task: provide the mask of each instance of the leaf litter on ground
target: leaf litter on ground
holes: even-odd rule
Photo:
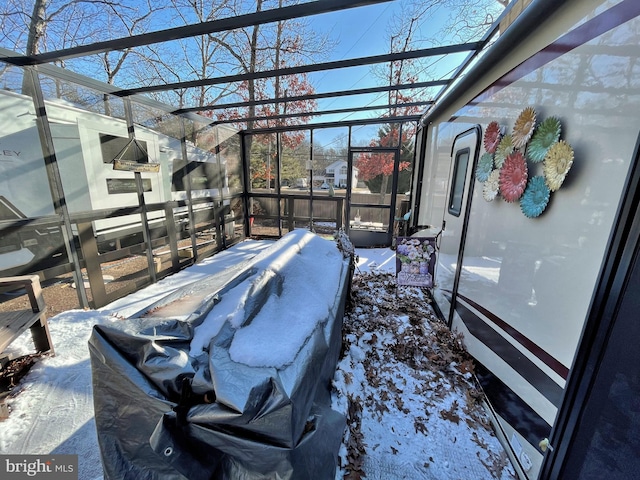
[[[347,416],[347,427],[340,455],[340,468],[336,477],[348,480],[405,478],[412,479],[499,479],[504,480],[517,478],[505,450],[495,435],[492,423],[482,401],[483,395],[473,373],[475,365],[460,341],[434,313],[428,291],[417,287],[398,286],[394,274],[375,272],[357,273],[353,279],[350,299],[344,318],[342,351],[333,384],[334,408]]]

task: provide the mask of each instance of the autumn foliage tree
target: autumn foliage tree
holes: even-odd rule
[[[303,21],[292,19],[230,32],[229,36],[218,43],[235,63],[238,72],[247,74],[302,65],[319,56],[326,50],[327,41],[324,37],[314,34]],[[238,120],[236,127],[250,130],[254,129],[289,126],[309,122],[310,116],[295,117],[290,115],[315,111],[316,100],[304,100],[283,102],[278,101],[287,98],[308,95],[316,92],[305,74],[267,78],[253,78],[237,84],[228,100],[250,105],[211,111],[211,116],[218,120]],[[278,143],[275,135],[248,135],[246,147],[251,154],[251,169],[258,174],[264,174],[266,178],[255,178],[258,183],[263,180],[270,185],[276,172],[275,166],[286,159],[293,161],[297,156],[282,154],[286,150],[296,150],[307,134],[293,130],[281,135]],[[255,4],[256,13],[268,7],[282,7],[293,2],[282,0],[271,2],[259,0]],[[271,152],[266,156],[262,150]],[[265,117],[276,117],[265,121]],[[265,165],[256,165],[264,161]]]
[[[359,156],[357,162],[358,178],[366,183],[370,191],[384,194],[389,192],[391,188],[389,181],[394,173],[395,155],[391,152],[381,152],[371,151]],[[379,147],[386,147],[395,148],[399,145],[400,137],[400,123],[384,124],[378,131],[378,138],[371,141],[370,145],[372,148]],[[408,172],[410,169],[413,150],[410,144],[412,137],[412,131],[403,131],[402,136],[401,155],[398,164],[398,172]],[[407,189],[408,185],[399,185],[400,189]],[[402,127],[409,127],[405,123]]]
[[[469,41],[478,37],[508,3],[508,0],[429,0],[424,2],[415,2],[404,4],[402,10],[390,21],[389,30],[390,51],[396,53],[424,47],[424,34],[417,34],[427,18],[441,8],[446,8],[452,15],[441,30],[442,38],[427,40],[433,45],[438,44],[444,38],[453,38],[463,41]],[[415,124],[404,123],[400,140],[400,123],[384,125],[378,132],[378,137],[371,140],[370,145],[374,147],[400,147],[398,191],[408,191],[410,187],[410,175],[413,156],[413,140],[416,128]],[[394,157],[391,153],[374,152],[360,156],[356,166],[359,170],[359,178],[366,182],[371,192],[389,193],[390,189],[390,179],[394,171]],[[427,76],[439,59],[423,59],[401,60],[372,68],[372,73],[389,86],[415,83],[420,79]],[[431,92],[425,91],[404,90],[407,94],[400,90],[390,90],[387,98],[389,105],[397,105],[390,108],[386,115],[390,117],[412,115],[422,113],[419,106],[401,106],[405,104],[427,99],[431,96]]]
[[[377,138],[371,139],[370,147],[396,148],[400,147],[400,158],[397,166],[399,174],[406,172],[401,177],[398,187],[401,192],[409,189],[410,175],[409,173],[413,158],[413,140],[416,128],[414,124],[407,122],[402,124],[398,123],[383,124],[378,131]],[[395,157],[392,153],[384,152],[372,152],[359,157],[357,164],[359,178],[364,181],[372,192],[379,192],[382,196],[391,190],[390,180],[394,172]],[[403,106],[403,104],[415,101],[415,98],[404,94],[398,90],[393,90],[388,93],[388,103],[392,106],[385,116],[391,117],[413,115],[419,113],[419,106]],[[398,85],[402,83],[415,83],[417,77],[409,72],[406,61],[390,62],[387,77],[388,85]],[[407,48],[407,44],[402,46],[403,50]],[[393,38],[391,49],[394,50]]]
[[[307,133],[303,131],[291,130],[280,133],[278,142],[275,134],[251,135],[247,148],[251,153],[250,169],[252,178],[252,186],[267,186],[272,184],[276,177],[276,166],[280,164],[282,177],[283,172],[288,171],[290,179],[304,174],[304,170],[300,163],[299,156],[294,154],[304,142]],[[279,87],[283,91],[274,97],[273,91],[274,83],[263,80],[256,81],[250,90],[245,84],[238,89],[237,94],[244,101],[249,101],[249,91],[253,92],[254,99],[259,100],[287,97],[301,96],[310,94],[315,91],[304,73],[296,76],[283,77],[279,82]],[[262,118],[281,115],[309,112],[316,108],[316,102],[312,100],[288,102],[286,108],[281,108],[279,103],[272,103],[253,106],[253,118]],[[298,124],[309,120],[309,117],[292,117],[267,120],[251,120],[254,129],[259,129],[273,127],[284,127]],[[248,108],[241,109],[226,109],[222,114],[216,115],[217,119],[229,120],[246,118],[248,114]]]

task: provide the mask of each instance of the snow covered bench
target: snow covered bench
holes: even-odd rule
[[[334,241],[323,239],[305,230],[294,230],[253,258],[171,294],[131,318],[113,324],[95,326],[89,343],[93,375],[95,418],[106,480],[146,475],[150,478],[287,478],[292,479],[333,478],[345,423],[343,415],[330,409],[330,388],[341,346],[342,318],[353,270],[352,256],[343,254]]]
[[[53,352],[53,345],[50,335],[46,318],[46,308],[42,293],[38,275],[26,275],[0,278],[0,288],[6,291],[24,288],[30,302],[31,308],[27,309],[7,312],[0,312],[0,354],[17,338],[30,327],[35,349],[39,352]]]
[[[25,275],[27,276],[0,277],[0,290],[7,291],[15,290],[24,288],[25,292],[29,299],[31,308],[6,312],[0,312],[0,368],[4,368],[4,360],[10,357],[2,355],[6,348],[25,331],[30,328],[36,352],[53,352],[53,346],[48,327],[46,316],[46,308],[42,294],[38,275]],[[9,412],[4,400],[4,395],[0,395],[0,419],[8,417]]]

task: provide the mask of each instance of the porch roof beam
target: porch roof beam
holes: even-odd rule
[[[451,79],[436,80],[396,85],[391,85],[349,90],[313,94],[251,101],[221,104],[209,106],[194,107],[179,109],[172,113],[179,114],[190,112],[197,112],[218,110],[232,108],[246,107],[269,104],[276,104],[336,97],[364,94],[377,93],[391,91],[424,88],[448,85]]]
[[[344,127],[385,123],[385,124],[394,123],[404,123],[408,122],[417,123],[421,116],[419,115],[408,115],[404,116],[398,116],[371,118],[365,119],[342,121],[328,122],[299,125],[290,125],[278,127],[262,128],[242,130],[246,134],[261,134],[288,131],[308,130],[313,129]]]
[[[424,49],[393,53],[343,60],[292,67],[256,72],[245,73],[212,78],[178,82],[121,90],[115,94],[125,96],[156,91],[177,90],[189,88],[253,80],[258,79],[324,71],[351,67],[364,66],[382,63],[444,55],[476,50],[482,47],[482,42],[473,42],[469,43],[449,45]]]
[[[295,5],[189,25],[104,41],[44,53],[30,56],[16,56],[5,59],[15,65],[21,66],[48,63],[117,50],[124,50],[136,47],[236,29],[315,15],[386,2],[392,0],[324,0]]]
[[[291,118],[310,117],[314,117],[322,115],[348,113],[363,111],[380,110],[386,110],[406,107],[430,105],[434,102],[430,101],[423,101],[403,103],[383,105],[378,105],[340,109],[310,112],[274,115],[266,117],[248,117],[237,119],[232,119],[215,121],[210,125],[216,125],[230,123],[239,123],[251,121],[265,121]]]

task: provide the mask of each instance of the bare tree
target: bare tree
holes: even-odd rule
[[[109,0],[35,0],[32,4],[24,0],[6,0],[0,8],[0,12],[3,43],[9,48],[27,55],[33,55],[47,51],[85,43],[96,39],[108,33],[103,31],[102,27],[105,17],[121,8],[126,9],[120,2]]]
[[[224,64],[228,72],[239,73],[251,73],[289,67],[317,61],[328,50],[328,39],[313,32],[308,23],[300,20],[288,20],[265,25],[256,25],[252,27],[230,31],[226,37],[215,37],[220,48],[218,60]],[[313,88],[305,75],[297,75],[270,79],[251,79],[239,84],[229,86],[230,99],[251,102],[272,98],[277,99],[289,96],[295,96],[314,92]],[[289,102],[285,108],[279,102],[257,106],[252,104],[244,109],[228,109],[217,118],[232,119],[244,117],[250,118],[245,124],[247,129],[252,129],[257,126],[266,127],[267,122],[257,123],[254,119],[262,114],[266,116],[312,110],[316,106],[314,101]],[[257,0],[253,11],[259,12],[268,8],[283,7],[294,2],[283,0],[268,1],[264,0]],[[232,16],[242,14],[247,2],[237,0],[228,4],[227,15]],[[303,134],[289,134],[282,139],[292,149],[302,140]],[[279,119],[278,125],[303,121],[305,119]],[[252,139],[249,135],[247,149],[251,151]],[[276,152],[275,145],[271,145],[271,152]]]
[[[443,0],[444,5],[447,9],[449,13],[448,18],[441,32],[445,38],[451,38],[461,42],[467,42],[479,38],[496,19],[499,14],[506,8],[510,0]]]
[[[151,0],[141,0],[132,5],[131,2],[110,0],[35,0],[31,8],[26,0],[8,0],[0,9],[0,35],[5,45],[14,50],[29,55],[90,43],[110,38],[128,36],[146,31],[151,16],[159,13],[164,7]],[[124,67],[125,61],[132,51],[128,49],[121,52],[110,52],[95,56],[73,60],[75,70],[80,70],[113,85],[116,76]],[[63,67],[67,67],[66,62],[56,62]]]
[[[225,39],[215,39],[226,53],[223,58],[227,58],[228,70],[238,73],[250,73],[299,65],[316,61],[325,53],[328,47],[328,39],[315,33],[307,22],[302,20],[288,20],[265,25],[259,25],[230,32]],[[272,80],[261,79],[248,81],[237,89],[239,99],[251,101],[266,98],[282,98],[285,94],[292,95],[297,88],[310,88],[297,85],[296,82],[305,82],[307,77],[299,76],[295,79],[284,77],[277,77]],[[255,12],[276,7],[280,8],[296,2],[281,0],[270,2],[259,0],[255,4]],[[229,16],[244,13],[241,9],[246,2],[238,1],[229,4]],[[248,117],[255,117],[256,107],[249,107],[247,113]],[[272,113],[281,113],[280,106],[265,107],[272,109]],[[297,106],[289,104],[288,111]],[[250,122],[249,129],[254,125]]]
[[[223,32],[215,35],[202,35],[165,44],[146,47],[146,57],[137,70],[136,80],[139,85],[150,85],[155,82],[180,81],[210,78],[220,74],[221,70],[218,61],[218,45],[216,35],[224,38],[227,34]],[[172,22],[177,25],[186,25],[212,21],[222,16],[228,0],[211,1],[201,0],[169,0],[167,13],[171,15]],[[226,91],[215,86],[200,86],[189,90],[161,93],[154,96],[160,99],[182,106],[202,106],[216,102],[225,95]]]
[[[112,3],[105,4],[110,15],[106,18],[108,32],[124,32],[119,36],[130,36],[148,31],[149,19],[154,15],[156,15],[165,8],[152,0],[138,1],[135,8]],[[132,49],[128,48],[123,51],[112,51],[103,53],[99,55],[106,75],[106,83],[113,84],[116,76],[121,70],[128,56],[132,53]],[[143,54],[137,54],[140,56],[147,57]]]
[[[391,17],[388,26],[388,34],[391,52],[403,52],[408,50],[433,47],[445,44],[471,42],[479,39],[508,4],[510,0],[429,0],[424,2],[403,2],[399,11]],[[419,79],[431,78],[438,79],[451,72],[438,68],[446,63],[446,57],[441,56],[400,61],[383,66],[377,66],[372,69],[374,75],[390,85],[415,82]],[[390,105],[396,102],[401,94],[397,91],[389,93]],[[425,89],[421,96],[427,98],[433,93],[433,89]],[[414,93],[410,96],[405,96],[404,100],[418,100],[418,95]]]
[[[479,38],[494,21],[497,14],[507,6],[509,0],[431,0],[423,2],[403,2],[398,13],[391,18],[388,28],[390,52],[399,53],[414,49],[434,46],[445,43],[468,42]],[[443,57],[395,61],[373,67],[373,74],[388,85],[414,83],[423,78],[438,78],[436,67]],[[359,166],[362,178],[366,180],[381,178],[380,194],[382,199],[387,189],[388,182],[393,171],[392,158],[379,154],[362,157]],[[390,123],[379,130],[378,137],[371,140],[372,145],[400,145],[404,156],[400,164],[400,169],[410,168],[409,162],[404,160],[413,157],[407,149],[414,132],[406,125],[400,138],[400,125]],[[397,89],[387,92],[389,106],[413,102],[430,94],[431,90],[427,89],[423,92],[403,93]],[[401,107],[394,106],[389,108],[388,116],[415,114],[419,112],[419,106]],[[430,21],[436,24],[433,17],[444,11],[449,13],[448,19],[438,27],[430,31],[427,27]],[[431,34],[425,36],[425,31]]]

